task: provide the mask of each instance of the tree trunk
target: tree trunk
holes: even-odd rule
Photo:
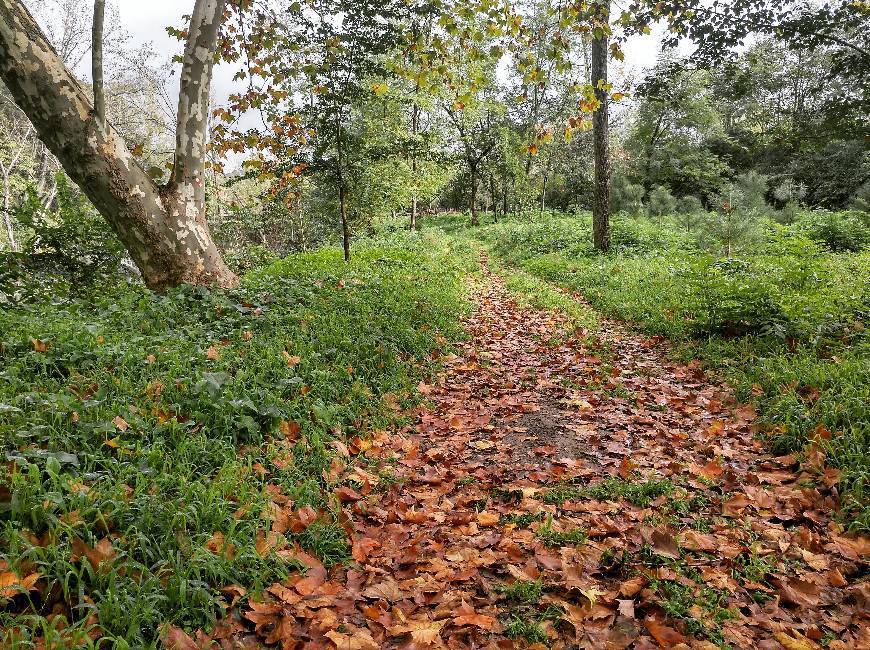
[[[541,194],[539,218],[542,218],[545,208],[545,204],[546,192],[548,181],[548,175],[545,171],[545,174],[543,178]]]
[[[480,224],[477,212],[476,198],[477,192],[477,166],[475,164],[469,166],[470,176],[470,188],[469,205],[471,216],[471,226],[477,226]]]
[[[342,135],[342,120],[341,115],[337,115],[335,124],[336,128],[336,144],[337,170],[336,177],[338,182],[339,198],[340,217],[342,232],[343,253],[345,262],[350,262],[350,234],[347,215],[347,210],[346,189],[344,181]]]
[[[414,149],[412,153],[411,162],[411,167],[412,175],[415,185],[417,180],[417,162],[416,139],[419,127],[419,107],[415,100],[412,107],[412,112],[411,129],[414,142],[413,145]],[[412,231],[417,229],[418,198],[415,190],[412,197],[411,204],[411,213],[410,228]],[[419,92],[419,84],[417,89]]]
[[[596,97],[602,103],[593,116],[594,158],[594,170],[595,178],[593,214],[593,242],[595,250],[608,251],[611,245],[609,220],[610,184],[611,165],[608,138],[609,91],[599,88],[599,83],[606,84],[608,72],[608,37],[606,33],[602,33],[601,37],[593,40],[592,47],[591,82],[595,90]],[[604,0],[602,6],[605,22],[609,17],[610,0]]]
[[[105,0],[95,0],[92,27],[92,80],[94,104],[94,113],[98,122],[101,126],[105,124],[106,115],[103,74],[103,34],[105,7]]]
[[[498,203],[496,193],[496,189],[495,180],[493,174],[490,174],[489,179],[490,193],[492,204],[494,222],[498,223]]]
[[[350,234],[347,216],[346,193],[343,183],[339,185],[339,199],[341,223],[342,231],[343,251],[345,263],[350,261]]]
[[[213,240],[205,218],[204,155],[209,94],[216,42],[226,0],[195,0],[182,67],[175,162],[171,182],[159,188],[135,161],[122,139],[111,125],[98,123],[89,95],[60,59],[20,0],[0,0],[0,73],[16,102],[34,125],[41,139],[102,215],[109,222],[139,268],[147,285],[156,291],[184,283],[230,287],[239,281],[225,264]]]

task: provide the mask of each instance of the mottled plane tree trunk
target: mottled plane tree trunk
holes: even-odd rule
[[[226,0],[195,0],[182,65],[175,158],[172,176],[167,184],[159,187],[136,162],[122,138],[108,122],[99,120],[89,94],[64,65],[21,0],[0,0],[0,73],[17,104],[33,123],[40,137],[118,235],[139,268],[147,285],[157,291],[184,283],[235,286],[237,278],[224,263],[206,222],[204,166],[209,95],[216,44]]]

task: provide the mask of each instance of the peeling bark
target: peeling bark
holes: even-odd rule
[[[15,101],[35,126],[40,138],[119,236],[139,268],[147,285],[157,291],[184,283],[235,286],[237,277],[227,268],[213,240],[205,216],[203,161],[208,98],[215,45],[225,0],[196,0],[183,65],[179,113],[179,141],[175,171],[169,185],[161,189],[138,165],[119,134],[109,123],[99,124],[89,94],[64,65],[21,0],[0,0],[0,73]]]

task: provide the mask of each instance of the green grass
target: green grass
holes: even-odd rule
[[[616,216],[613,226],[614,253],[602,256],[591,252],[588,216],[555,215],[537,222],[513,221],[478,228],[469,233],[485,244],[498,262],[544,281],[582,294],[600,313],[626,322],[651,335],[660,335],[677,342],[676,353],[686,360],[697,357],[726,376],[740,400],[754,402],[773,454],[799,452],[821,431],[829,463],[840,470],[844,517],[855,530],[870,531],[870,344],[866,322],[870,307],[870,252],[830,252],[849,248],[818,231],[811,215],[794,226],[784,227],[769,223],[759,224],[760,236],[726,260],[700,247],[696,238],[675,228],[669,219],[662,225]]]
[[[507,600],[523,604],[536,604],[541,598],[543,591],[543,582],[539,579],[535,581],[528,581],[518,580],[511,584],[496,585],[495,591],[502,594]]]
[[[0,561],[21,574],[41,573],[39,590],[0,603],[0,629],[20,635],[22,648],[38,635],[58,641],[44,617],[57,602],[69,604],[62,612],[72,628],[64,642],[88,627],[93,612],[108,643],[153,647],[158,626],[166,621],[190,629],[211,624],[221,612],[220,587],[236,583],[255,593],[299,567],[255,551],[255,540],[270,523],[263,517],[273,489],[318,512],[317,521],[301,533],[285,533],[285,540],[318,555],[326,565],[344,561],[350,552],[325,477],[334,453],[330,440],[361,435],[396,418],[381,398],[411,404],[414,387],[430,362],[429,352],[462,335],[458,320],[465,307],[462,274],[477,265],[468,247],[451,248],[449,239],[430,233],[361,244],[348,266],[334,249],[294,256],[247,275],[238,291],[181,288],[159,296],[124,282],[108,283],[84,295],[21,304],[0,310],[0,441],[6,454],[0,469]],[[73,544],[91,546],[108,537],[114,557],[93,569],[87,560],[72,560]],[[230,552],[216,553],[206,547],[215,533],[222,533]]]
[[[673,484],[667,479],[658,479],[652,478],[637,482],[614,477],[606,479],[594,485],[588,486],[579,486],[569,483],[554,486],[542,494],[542,499],[545,503],[556,504],[587,498],[603,501],[608,500],[612,501],[623,499],[638,507],[646,507],[659,497],[670,494],[674,489]]]
[[[538,643],[545,643],[548,639],[546,632],[539,623],[519,616],[513,615],[504,623],[504,635],[510,639],[522,639],[531,644]]]

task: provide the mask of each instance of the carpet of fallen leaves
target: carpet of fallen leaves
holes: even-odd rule
[[[843,649],[870,648],[867,559],[870,539],[847,535],[831,515],[837,508],[837,472],[824,466],[822,452],[813,449],[801,465],[794,457],[770,457],[755,436],[753,408],[734,404],[726,389],[695,366],[670,362],[664,342],[627,333],[614,323],[604,322],[600,333],[577,331],[560,315],[518,308],[498,276],[488,275],[478,291],[476,311],[465,322],[470,337],[459,354],[446,357],[444,374],[418,387],[428,401],[413,413],[415,423],[397,431],[380,431],[343,449],[346,466],[337,496],[343,502],[353,546],[353,562],[327,571],[315,558],[297,550],[283,551],[309,567],[306,573],[268,588],[262,600],[232,610],[212,635],[226,648],[268,643],[284,648],[673,648]],[[201,647],[205,635],[195,642],[178,630],[168,630],[168,646]],[[309,513],[296,513],[290,526],[304,526]]]

